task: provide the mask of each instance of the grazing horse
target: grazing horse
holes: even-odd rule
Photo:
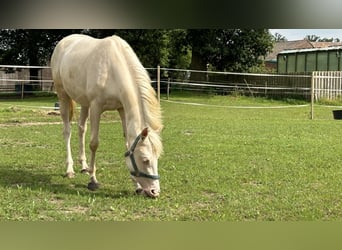
[[[66,176],[70,178],[74,177],[74,171],[70,145],[71,131],[71,121],[76,101],[81,107],[80,116],[78,125],[79,137],[79,161],[82,166],[81,172],[89,173],[90,177],[89,189],[94,190],[100,187],[96,178],[95,156],[99,143],[98,135],[101,114],[107,110],[118,110],[121,119],[126,142],[127,151],[125,155],[127,165],[136,188],[136,193],[143,193],[153,198],[159,196],[160,190],[158,170],[158,159],[163,150],[160,135],[162,126],[160,106],[148,75],[138,58],[127,42],[117,36],[113,36],[102,39],[98,39],[83,35],[75,34],[63,38],[56,46],[51,58],[52,75],[60,104],[60,112],[64,125],[63,134],[65,139],[67,155],[66,163],[67,167]],[[85,147],[85,135],[88,117],[89,117],[91,133],[90,138],[90,145],[91,154],[89,167],[86,162]]]

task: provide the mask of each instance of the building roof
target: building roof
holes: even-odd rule
[[[287,51],[300,50],[305,49],[309,49],[326,48],[331,47],[342,46],[342,42],[311,42],[306,39],[302,40],[288,41],[284,41],[276,42],[274,45],[272,52],[271,52],[265,57],[265,61],[274,62],[278,61],[277,60],[277,55],[280,53]]]
[[[308,48],[310,49],[297,49],[289,50],[285,50],[277,54],[288,54],[293,53],[304,52],[321,51],[337,50],[341,50],[342,49],[342,45],[338,46],[330,47],[328,47]]]
[[[342,42],[311,42],[311,44],[312,44],[314,48],[321,48],[336,47],[342,46]]]

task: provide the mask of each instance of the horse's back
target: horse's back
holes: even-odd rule
[[[124,88],[126,89],[133,88],[135,86],[127,83],[132,82],[132,76],[131,72],[133,65],[141,65],[137,67],[143,68],[139,60],[127,42],[117,36],[113,36],[102,39],[99,39],[84,35],[79,35],[75,34],[63,38],[57,45],[52,55],[51,62],[52,73],[57,92],[65,92],[74,100],[82,105],[87,105],[96,98],[111,99],[111,109],[117,106],[118,102],[114,101],[119,98],[119,88]]]
[[[51,64],[52,74],[54,81],[56,85],[61,84],[62,77],[61,74],[61,67],[66,64],[65,63],[66,60],[70,60],[71,57],[72,59],[72,54],[77,53],[80,48],[79,43],[82,41],[91,41],[92,39],[93,38],[83,35],[74,34],[66,37],[59,41],[55,48],[51,57]]]
[[[89,53],[89,46],[91,46],[96,40],[96,39],[89,36],[78,34],[74,34],[66,37],[59,41],[54,50],[51,59],[51,65],[53,72],[53,73],[59,70],[62,65],[63,62],[69,58],[79,58],[83,56],[86,56],[88,50]]]

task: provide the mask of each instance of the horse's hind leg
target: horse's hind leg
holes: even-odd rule
[[[65,94],[59,94],[60,107],[60,111],[61,117],[63,121],[64,126],[63,133],[66,145],[66,149],[67,153],[66,162],[67,170],[65,176],[69,178],[73,178],[75,173],[73,167],[73,162],[74,164],[72,157],[70,141],[71,139],[71,121],[73,112],[74,104],[70,97]]]
[[[88,173],[88,166],[86,162],[85,147],[85,134],[87,129],[87,125],[86,122],[89,115],[89,108],[87,107],[82,106],[81,109],[79,121],[78,125],[79,139],[79,161],[82,166],[81,173]]]

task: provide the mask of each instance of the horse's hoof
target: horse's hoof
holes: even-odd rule
[[[75,173],[73,172],[68,172],[63,176],[66,178],[74,178],[75,177]]]
[[[89,184],[88,182],[88,186],[87,186],[89,190],[93,191],[97,190],[100,186],[99,183],[90,182]]]
[[[89,173],[88,169],[83,169],[80,171],[82,174],[86,174],[89,175]]]

